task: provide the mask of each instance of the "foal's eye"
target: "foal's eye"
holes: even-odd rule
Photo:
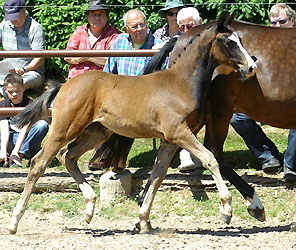
[[[233,41],[228,39],[226,42],[226,45],[229,47],[233,47],[234,43]]]

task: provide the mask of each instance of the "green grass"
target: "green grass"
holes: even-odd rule
[[[159,191],[156,196],[152,207],[150,220],[173,214],[180,216],[193,216],[197,220],[202,216],[220,216],[219,212],[220,200],[216,191],[207,190],[203,195],[197,194],[187,189],[177,191]],[[69,218],[81,215],[84,208],[84,201],[81,193],[53,193],[32,194],[29,204],[27,209],[43,213],[51,213],[56,211],[60,211]],[[295,219],[296,209],[296,197],[293,185],[291,190],[284,188],[267,188],[257,189],[257,193],[259,197],[264,205],[267,218],[276,218],[283,222]],[[246,169],[253,169],[258,168],[258,164],[255,158],[248,150],[242,139],[231,129],[224,146],[224,154],[226,162],[239,171]],[[129,167],[134,168],[136,172],[142,169],[150,170],[155,158],[155,153],[152,139],[137,139],[134,144],[128,158]],[[111,220],[120,220],[121,216],[133,218],[137,217],[139,209],[137,204],[138,194],[133,194],[133,196],[127,199],[121,199],[113,202],[110,208],[100,208],[99,203],[99,197],[97,201],[96,215],[104,217]],[[241,219],[252,225],[256,225],[257,221],[248,214],[244,199],[231,185],[230,188],[233,198],[233,216]],[[275,130],[267,127],[265,129],[267,134],[274,142],[282,154],[286,150],[287,142],[288,130]],[[1,193],[0,200],[0,212],[4,212],[11,213],[21,194],[10,192],[12,193]],[[87,164],[93,153],[92,151],[82,156],[78,163],[82,170],[87,170]],[[66,172],[65,167],[54,161],[50,167],[59,170],[63,169]],[[177,171],[178,160],[177,156],[169,171]],[[95,192],[99,195],[99,187],[95,186]],[[156,139],[156,147],[159,147],[160,140]],[[203,140],[202,136],[198,136],[200,140]],[[205,171],[204,174],[210,174]]]

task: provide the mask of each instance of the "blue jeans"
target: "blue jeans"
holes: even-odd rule
[[[243,113],[237,113],[232,115],[231,124],[235,130],[244,140],[249,149],[252,151],[259,161],[261,165],[265,164],[269,161],[274,157],[278,159],[280,154],[278,150],[272,141],[267,137],[258,124]],[[295,153],[296,153],[296,149],[294,148]],[[296,140],[296,135],[295,138]]]
[[[289,133],[288,140],[288,146],[284,156],[284,164],[285,164],[287,168],[291,169],[292,171],[296,171],[296,130],[292,129],[291,129]]]
[[[48,127],[49,127],[47,122],[43,120],[39,120],[39,121],[35,123],[29,131],[23,143],[22,144],[19,152],[23,154],[26,159],[31,159],[41,148],[41,143],[48,131]],[[15,132],[14,133],[10,133],[10,136],[8,146],[8,152],[11,153],[15,145],[19,133]]]

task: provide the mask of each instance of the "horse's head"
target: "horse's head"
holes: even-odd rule
[[[218,64],[224,64],[230,66],[235,70],[240,71],[244,77],[248,75],[253,72],[256,67],[257,67],[255,61],[254,62],[255,57],[251,57],[244,48],[238,35],[233,30],[230,26],[231,22],[233,21],[234,15],[228,16],[223,12],[216,23],[212,28],[216,35],[215,39],[212,45],[212,49],[211,56],[216,60]]]

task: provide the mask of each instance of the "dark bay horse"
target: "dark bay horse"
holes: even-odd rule
[[[255,63],[242,47],[236,34],[229,26],[233,19],[223,14],[213,26],[196,35],[183,49],[182,55],[171,69],[142,76],[120,76],[98,71],[89,71],[67,81],[62,87],[58,86],[45,92],[40,98],[14,118],[17,126],[21,127],[28,123],[33,124],[35,120],[43,119],[48,116],[48,108],[55,96],[52,114],[52,122],[49,134],[41,151],[32,159],[24,190],[15,208],[8,228],[10,233],[16,233],[18,224],[24,212],[35,184],[59,150],[70,142],[66,151],[63,155],[65,167],[78,184],[85,198],[86,208],[84,212],[84,218],[89,223],[93,217],[96,198],[96,194],[86,180],[77,165],[77,161],[82,154],[107,140],[114,132],[125,136],[134,138],[151,137],[162,138],[162,143],[150,177],[150,185],[139,212],[139,227],[142,233],[151,230],[149,219],[150,211],[155,194],[165,176],[169,165],[178,147],[184,148],[200,159],[204,167],[209,169],[217,185],[221,201],[221,213],[224,220],[228,223],[232,215],[231,202],[231,196],[220,174],[218,164],[212,153],[199,142],[193,133],[202,127],[199,121],[203,120],[203,106],[205,98],[201,98],[202,94],[207,95],[213,72],[218,65],[225,64],[234,69],[249,73],[249,68],[257,67]]]
[[[256,121],[260,121],[265,124],[281,128],[296,128],[296,45],[296,28],[277,28],[265,26],[238,21],[234,21],[231,25],[238,33],[247,51],[258,59],[256,73],[253,77],[244,82],[240,80],[241,76],[227,67],[219,66],[216,70],[217,75],[213,77],[207,101],[205,146],[214,154],[219,163],[221,174],[225,177],[236,187],[246,200],[250,201],[249,213],[256,218],[260,220],[264,217],[264,210],[256,209],[250,209],[251,206],[255,207],[258,200],[255,190],[236,174],[234,170],[224,165],[222,157],[223,149],[223,145],[228,132],[229,123],[234,111],[244,113]],[[211,22],[202,26],[199,26],[182,35],[177,41],[171,55],[171,63],[178,60],[179,54],[184,46],[198,33],[214,23]]]

